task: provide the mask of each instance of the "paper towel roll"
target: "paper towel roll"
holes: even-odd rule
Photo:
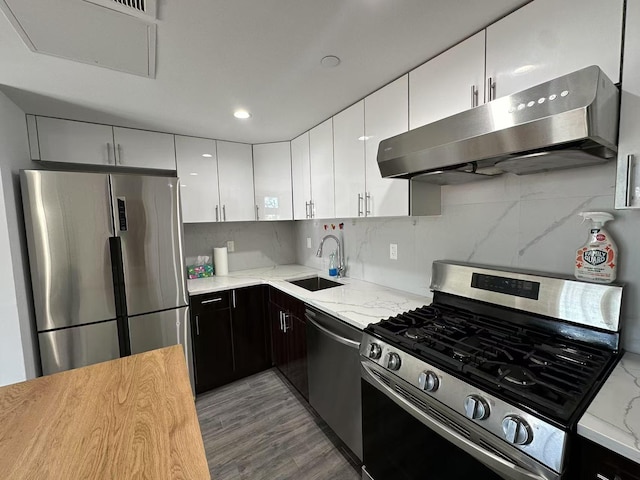
[[[228,275],[228,258],[227,247],[214,247],[214,263],[215,275],[219,276],[223,276]]]

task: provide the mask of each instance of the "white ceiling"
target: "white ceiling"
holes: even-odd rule
[[[22,41],[5,16],[0,13],[0,83],[2,90],[26,112],[89,121],[252,143],[289,140],[530,0],[159,0],[159,16],[157,35],[157,77],[150,79],[31,52]],[[324,55],[337,55],[343,62],[332,70],[320,66],[320,60]],[[242,121],[234,118],[231,112],[240,107],[250,110],[252,118]]]

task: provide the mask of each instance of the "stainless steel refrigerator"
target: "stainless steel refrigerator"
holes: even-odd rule
[[[183,263],[183,242],[178,180],[174,178],[116,174],[62,172],[25,170],[20,173],[40,352],[43,374],[49,374],[179,343],[184,346],[190,374],[193,380],[191,364],[188,301]]]

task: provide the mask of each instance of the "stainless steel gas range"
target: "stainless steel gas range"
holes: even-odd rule
[[[572,476],[568,467],[577,421],[619,358],[621,286],[594,284],[536,273],[507,271],[450,262],[434,262],[431,288],[434,293],[433,304],[367,326],[360,348],[362,380],[364,478],[377,480],[454,479],[565,480]]]

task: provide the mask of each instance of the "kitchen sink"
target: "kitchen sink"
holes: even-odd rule
[[[321,277],[317,276],[296,280],[288,280],[288,282],[303,288],[310,291],[317,291],[335,287],[342,286],[343,284]]]

